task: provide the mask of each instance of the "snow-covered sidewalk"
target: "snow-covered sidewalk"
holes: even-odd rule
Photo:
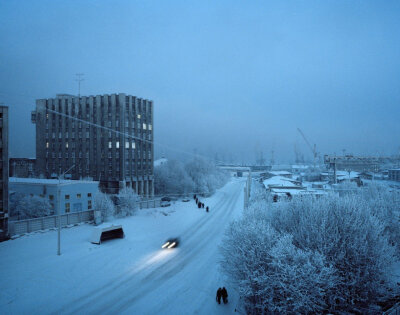
[[[215,301],[215,292],[219,286],[227,285],[219,269],[219,254],[218,249],[224,230],[232,219],[240,215],[243,207],[244,179],[234,179],[211,197],[202,199],[206,206],[210,206],[210,213],[206,213],[204,209],[198,209],[194,201],[186,202],[176,201],[171,207],[139,210],[138,214],[132,217],[115,220],[113,224],[122,224],[126,235],[124,239],[111,240],[100,245],[94,245],[89,242],[94,225],[84,225],[61,230],[62,256],[57,256],[57,231],[52,231],[28,235],[15,240],[0,243],[0,266],[2,273],[0,280],[0,308],[5,314],[34,313],[84,313],[187,314],[211,314],[222,313],[231,314],[235,309],[237,297],[230,293],[230,303],[226,305],[218,305]],[[180,237],[181,243],[178,248],[171,250],[161,250],[161,245],[168,237]]]

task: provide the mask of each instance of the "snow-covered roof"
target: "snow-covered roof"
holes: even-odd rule
[[[154,161],[154,166],[156,167],[166,163],[167,161],[168,163],[168,159],[164,158],[161,158]]]
[[[296,184],[291,179],[281,176],[274,176],[270,178],[263,181],[263,183],[266,188],[268,188],[271,186],[277,186],[292,187],[296,187],[300,186]]]
[[[270,173],[277,176],[284,175],[292,175],[292,173],[287,171],[269,171],[269,173]]]
[[[98,186],[99,181],[78,180],[66,180],[50,179],[30,178],[25,178],[9,177],[9,182],[11,183],[15,183],[36,184],[57,185],[60,183],[63,184],[97,184]]]

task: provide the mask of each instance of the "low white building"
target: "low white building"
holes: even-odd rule
[[[31,196],[35,195],[46,198],[48,199],[55,214],[58,214],[59,209],[61,209],[61,214],[81,211],[92,210],[94,205],[94,198],[98,190],[99,181],[69,180],[48,179],[28,178],[23,178],[9,177],[9,189],[13,192]]]

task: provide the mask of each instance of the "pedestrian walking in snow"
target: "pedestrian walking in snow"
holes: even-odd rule
[[[218,288],[216,295],[216,300],[218,303],[219,304],[220,304],[222,295],[222,289],[220,288]]]
[[[202,203],[202,207],[203,209],[205,205],[203,204],[205,203]]]
[[[201,203],[199,201],[198,206],[199,210],[201,207]]]
[[[228,295],[227,291],[225,287],[223,287],[221,291],[221,293],[224,304],[227,304],[228,302]]]
[[[194,194],[194,199],[196,199],[196,194]]]
[[[209,212],[209,207],[207,205],[206,210],[206,212]]]

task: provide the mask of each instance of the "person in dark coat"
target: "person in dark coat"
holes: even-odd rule
[[[218,303],[219,304],[220,304],[222,295],[222,289],[220,288],[218,288],[216,295],[216,300]]]
[[[202,207],[203,209],[205,205],[203,204],[205,203],[202,203]]]
[[[201,202],[198,203],[198,207],[200,210],[201,206]]]
[[[223,287],[221,291],[221,293],[224,304],[228,303],[228,295],[227,291],[225,287]]]
[[[206,210],[206,212],[209,212],[209,207],[207,205]]]
[[[196,194],[194,194],[194,199],[196,199]]]

